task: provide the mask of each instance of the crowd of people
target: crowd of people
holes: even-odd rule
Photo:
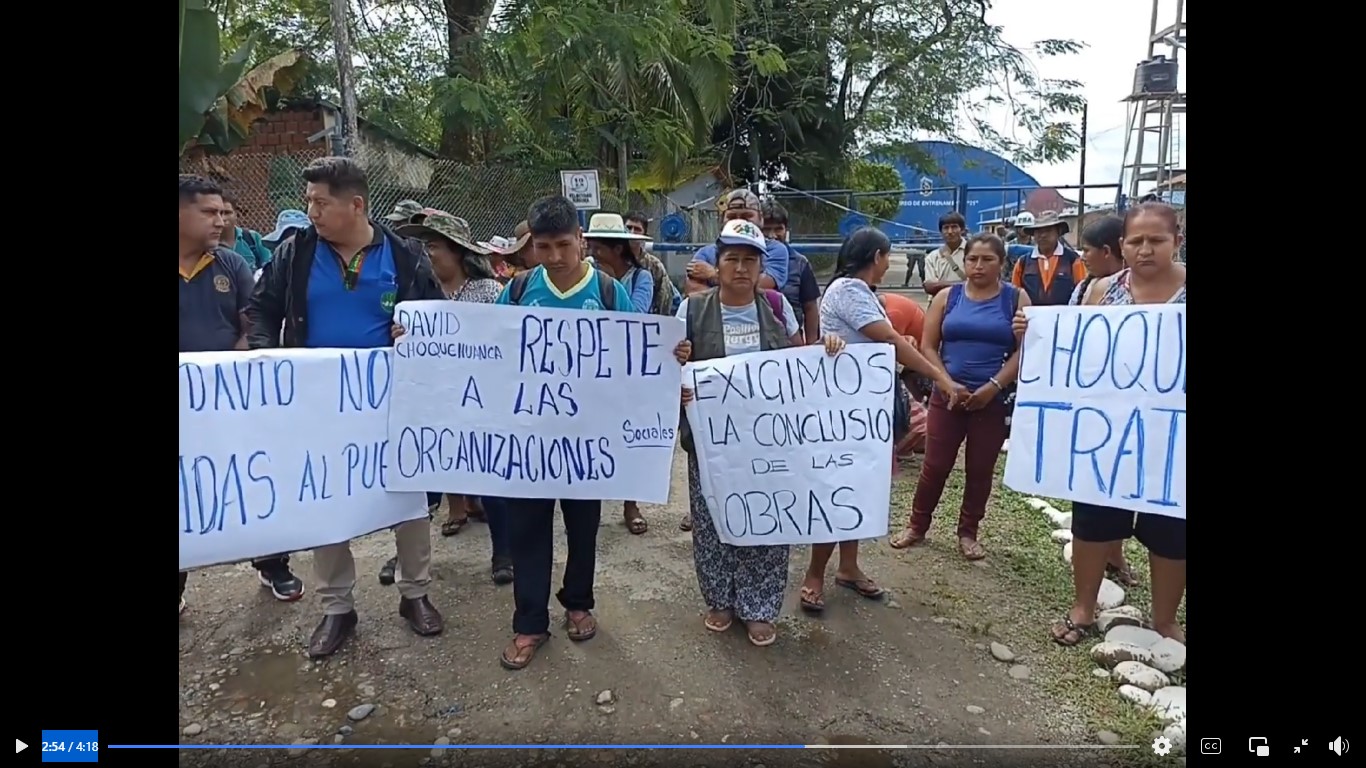
[[[967,235],[963,216],[948,213],[939,222],[944,244],[924,258],[923,288],[931,298],[927,312],[909,297],[878,291],[891,263],[892,243],[880,229],[862,228],[842,242],[833,279],[822,294],[810,262],[787,243],[789,220],[784,208],[741,188],[721,198],[721,235],[694,255],[680,291],[650,249],[649,218],[638,212],[593,214],[584,228],[572,203],[559,195],[538,199],[512,234],[478,241],[463,218],[407,199],[381,218],[373,215],[365,170],[348,158],[323,158],[302,171],[307,211],[282,211],[275,230],[263,235],[237,226],[236,201],[215,182],[196,176],[180,176],[180,352],[296,347],[376,348],[390,345],[406,331],[394,323],[394,305],[408,300],[443,300],[668,315],[686,323],[686,339],[673,352],[681,363],[816,343],[835,355],[848,344],[889,343],[902,374],[895,399],[895,452],[924,449],[913,505],[890,545],[901,550],[924,543],[959,451],[965,446],[965,488],[956,531],[958,549],[969,561],[987,557],[979,538],[1008,426],[1028,305],[1184,303],[1185,268],[1174,259],[1181,240],[1172,208],[1150,202],[1093,222],[1081,234],[1081,253],[1066,244],[1067,223],[1047,213],[1022,223],[1031,250],[1015,257],[997,234]],[[499,658],[506,669],[525,669],[549,637],[554,517],[557,500],[569,545],[564,577],[556,596],[569,640],[583,642],[597,634],[594,590],[601,501],[480,497],[446,494],[442,536],[457,536],[473,518],[489,524],[492,581],[513,586],[512,637]],[[1153,625],[1163,635],[1185,640],[1175,612],[1184,592],[1185,521],[1083,504],[1074,504],[1076,602],[1051,632],[1058,643],[1074,646],[1093,630],[1099,582],[1107,572],[1131,584],[1138,579],[1123,559],[1122,541],[1134,536],[1152,552]],[[732,546],[721,542],[703,499],[690,429],[683,418],[678,441],[687,456],[689,512],[678,526],[691,534],[706,631],[723,632],[738,622],[756,647],[772,645],[787,584],[789,546]],[[420,636],[441,634],[445,620],[430,600],[431,516],[395,526],[395,554],[377,574],[382,583],[397,585],[401,618]],[[358,572],[348,542],[313,549],[313,578],[324,614],[307,643],[310,657],[328,657],[343,647],[359,622],[353,594]],[[884,589],[859,566],[860,541],[812,545],[798,597],[802,611],[821,612],[831,559],[838,553],[832,582],[867,599],[880,599]],[[261,582],[280,601],[298,600],[306,589],[282,554],[253,561]],[[620,514],[630,534],[646,534],[650,525],[635,502],[626,501]],[[428,494],[429,513],[438,513],[443,495]],[[180,573],[181,612],[187,576]]]

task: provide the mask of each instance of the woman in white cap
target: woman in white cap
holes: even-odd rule
[[[691,360],[698,361],[793,346],[801,333],[795,315],[780,293],[769,290],[760,295],[759,286],[767,244],[761,229],[749,220],[737,219],[726,222],[717,241],[715,272],[719,284],[687,297],[682,302],[676,316],[687,323],[687,337],[693,341]],[[745,624],[749,641],[760,648],[776,641],[776,626],[787,585],[790,548],[786,545],[734,546],[721,542],[702,491],[692,432],[685,417],[680,423],[679,441],[687,455],[694,558],[699,587],[708,609],[704,622],[705,629],[718,633],[727,631],[737,618]],[[833,335],[825,337],[826,351],[833,356],[843,349],[845,342]],[[693,391],[685,389],[682,396],[685,404],[692,399]]]

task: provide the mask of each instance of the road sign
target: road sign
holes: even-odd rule
[[[588,170],[560,170],[562,185],[562,194],[572,202],[578,210],[597,210],[601,208],[601,203],[598,171],[594,169]]]

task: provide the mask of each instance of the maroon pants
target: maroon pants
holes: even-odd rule
[[[927,436],[921,472],[913,502],[910,523],[912,530],[922,534],[928,531],[948,477],[956,462],[960,447],[966,442],[964,491],[957,532],[958,537],[977,538],[979,524],[985,514],[1002,445],[1009,435],[1005,421],[1011,410],[999,397],[978,411],[948,410],[946,398],[936,389],[930,399],[927,420]]]

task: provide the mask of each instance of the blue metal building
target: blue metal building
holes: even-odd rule
[[[920,147],[933,161],[929,169],[914,168],[900,160],[890,162],[897,169],[906,190],[894,223],[882,225],[893,238],[911,236],[917,229],[938,235],[938,217],[956,209],[964,215],[970,228],[975,229],[983,222],[1012,215],[1022,206],[1029,193],[1039,188],[1038,182],[1014,163],[993,153],[973,147],[942,141],[919,142]],[[966,207],[959,208],[965,191]]]

